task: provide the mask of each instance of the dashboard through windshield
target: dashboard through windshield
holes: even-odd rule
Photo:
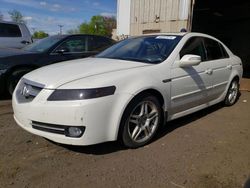
[[[102,52],[95,57],[100,58],[105,58],[125,60],[132,61],[147,63],[154,64],[160,63],[166,60],[180,40],[181,40],[182,36],[168,35],[156,35],[154,36],[146,36],[131,38],[122,41],[116,44]]]

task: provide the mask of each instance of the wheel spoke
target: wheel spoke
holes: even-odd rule
[[[147,127],[146,125],[144,131],[146,136],[149,136],[151,132],[151,128],[147,125]]]
[[[148,105],[145,101],[144,103],[142,103],[140,112],[139,116],[143,116],[143,115],[148,113]]]
[[[154,111],[150,112],[150,113],[148,118],[150,122],[156,118],[157,116],[158,118],[158,114],[157,111]]]
[[[139,126],[136,126],[135,129],[134,128],[131,138],[132,136],[132,139],[136,140],[140,134],[142,130],[141,129]]]
[[[233,94],[232,92],[229,96],[229,102],[231,103],[233,98]]]
[[[234,81],[232,88],[234,90],[238,89],[237,88],[237,85]]]
[[[137,125],[138,125],[139,121],[138,123],[139,116],[137,115],[132,115],[131,117],[130,115],[130,119],[129,122],[133,123]]]

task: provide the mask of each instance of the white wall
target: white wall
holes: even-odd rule
[[[191,1],[189,0],[180,0],[179,9],[179,19],[182,20],[187,20],[189,15],[189,10],[191,7]]]
[[[118,36],[123,35],[130,35],[130,16],[131,0],[117,0],[117,34]]]

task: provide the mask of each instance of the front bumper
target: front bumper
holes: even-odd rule
[[[47,99],[54,90],[43,89],[31,102],[19,102],[17,98],[17,91],[14,92],[12,102],[14,113],[14,118],[18,125],[27,131],[56,142],[71,145],[90,145],[108,141],[116,140],[119,124],[120,112],[122,111],[116,103],[128,97],[127,95],[115,95],[94,99],[78,101],[47,101]],[[77,126],[85,128],[84,133],[80,138],[74,138],[68,137],[62,134],[58,134],[39,130],[32,128],[32,121],[50,124],[68,126]]]

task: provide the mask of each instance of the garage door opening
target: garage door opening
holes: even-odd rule
[[[222,41],[232,50],[234,54],[238,55],[243,61],[244,73],[244,77],[250,78],[250,10],[250,0],[196,0],[194,7],[192,29],[192,31],[197,32],[201,32],[209,34],[218,38]]]

